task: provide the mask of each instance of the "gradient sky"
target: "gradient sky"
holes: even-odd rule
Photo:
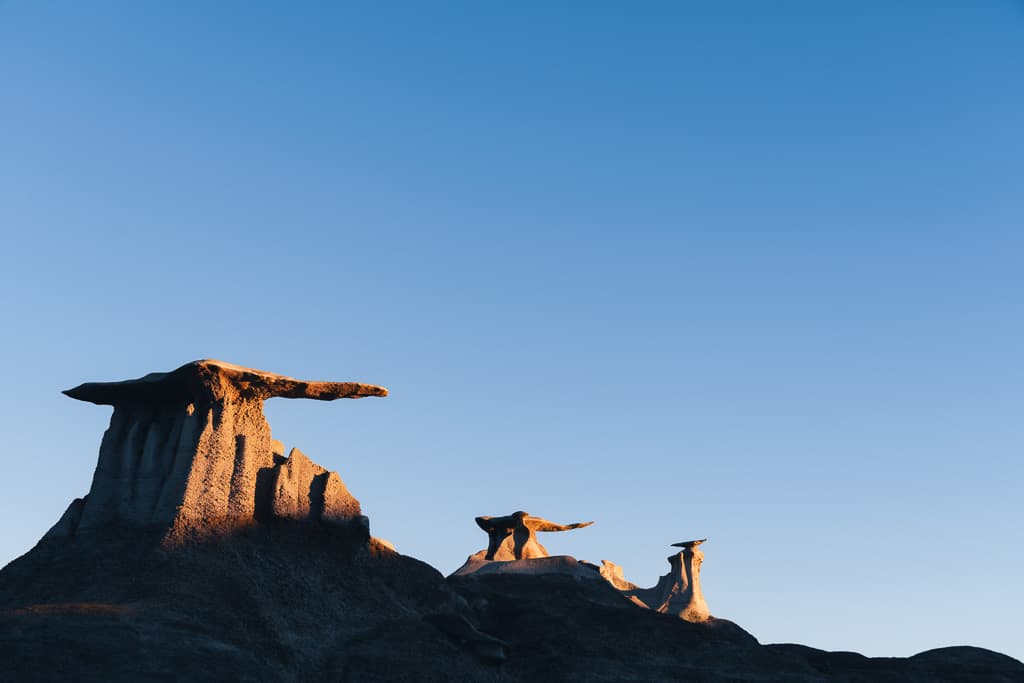
[[[72,401],[58,392],[84,381],[125,379],[207,356],[305,378],[376,382],[392,389],[390,398],[326,403],[272,399],[266,407],[275,435],[340,474],[363,505],[375,534],[448,573],[486,542],[471,518],[523,509],[562,522],[596,519],[594,527],[546,538],[549,551],[622,564],[629,579],[649,586],[666,570],[672,542],[706,536],[703,588],[713,614],[735,620],[761,640],[900,656],[951,644],[980,645],[1022,658],[1024,295],[1024,3],[1004,1],[354,3],[46,2],[0,1],[0,267],[5,475],[0,482],[0,565],[26,551],[89,485],[109,409]]]

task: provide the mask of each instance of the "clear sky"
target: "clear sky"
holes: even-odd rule
[[[738,622],[760,639],[894,656],[957,643],[984,646],[1023,658],[1024,474],[1024,3],[1007,1],[802,2],[137,3],[0,1],[0,190],[4,475],[0,482],[0,564],[27,550],[89,484],[110,410],[66,399],[59,391],[84,381],[125,379],[207,356],[310,379],[359,380],[388,386],[390,398],[328,403],[274,399],[266,407],[277,437],[341,474],[370,517],[373,532],[448,573],[486,542],[471,518],[522,509],[560,521],[597,520],[591,528],[547,538],[549,551],[622,564],[629,579],[650,586],[666,569],[671,542],[706,536],[703,588],[713,613]]]

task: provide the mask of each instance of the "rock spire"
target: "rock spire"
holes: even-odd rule
[[[691,622],[702,622],[708,620],[711,615],[702,593],[700,582],[700,571],[704,555],[697,547],[708,539],[671,544],[675,547],[683,547],[681,551],[667,558],[670,564],[670,571],[659,579],[655,586],[647,589],[629,588],[620,572],[616,575],[611,571],[602,571],[602,575],[631,599],[655,611],[674,615]]]
[[[547,550],[537,539],[536,532],[554,532],[571,530],[590,526],[593,522],[581,522],[570,524],[560,524],[520,511],[504,516],[481,516],[475,518],[476,524],[488,534],[488,548],[469,556],[466,561],[452,576],[467,576],[475,574],[509,573],[520,574],[546,574],[555,573],[576,575],[588,578],[599,578],[597,568],[565,555],[551,557]]]

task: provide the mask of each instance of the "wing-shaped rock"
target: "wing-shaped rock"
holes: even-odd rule
[[[570,530],[589,526],[594,522],[584,522],[565,525],[554,523],[539,517],[533,517],[523,510],[504,516],[481,516],[475,518],[477,525],[488,534],[488,548],[473,554],[455,574],[460,576],[482,572],[491,574],[497,571],[516,573],[551,573],[553,566],[563,570],[565,561],[574,567],[579,563],[574,559],[567,556],[551,557],[546,548],[537,540],[536,531],[553,532]],[[587,576],[597,576],[596,567],[592,567],[583,572]],[[509,563],[505,568],[488,567],[491,563]],[[553,561],[539,563],[535,561],[548,559]]]
[[[271,514],[282,518],[339,522],[361,518],[359,506],[338,476],[313,463],[297,449],[289,459],[282,460],[283,445],[273,440],[263,412],[263,401],[270,397],[330,399],[388,395],[383,387],[352,382],[311,382],[212,360],[190,362],[168,373],[152,373],[136,380],[82,384],[64,393],[73,398],[115,408],[102,442],[92,487],[82,503],[74,504],[48,535],[71,535],[80,530],[112,524],[170,528],[175,534],[205,533],[250,524]]]
[[[112,382],[97,382],[85,383],[63,392],[71,398],[103,405],[174,400],[184,398],[210,397],[215,398],[236,398],[262,400],[273,397],[331,400],[342,398],[359,398],[369,396],[387,396],[387,389],[374,385],[350,382],[303,381],[290,377],[210,359],[189,362],[171,372],[151,373],[136,379]]]
[[[592,525],[593,521],[568,524],[559,524],[539,517],[527,516],[522,521],[528,528],[535,532],[554,532],[571,530],[586,527]]]

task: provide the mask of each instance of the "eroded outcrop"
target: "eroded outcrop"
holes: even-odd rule
[[[602,564],[599,571],[600,575],[617,589],[621,591],[633,591],[640,587],[635,584],[628,581],[624,576],[622,567],[608,560],[602,560]]]
[[[274,517],[285,519],[336,522],[358,517],[361,513],[358,501],[350,494],[337,473],[331,472],[313,462],[297,448],[293,448],[285,461],[275,466],[274,484],[271,495],[271,510]]]
[[[594,521],[560,524],[538,517],[532,516],[523,510],[504,516],[481,516],[475,518],[476,524],[488,534],[488,548],[473,554],[453,575],[460,576],[476,573],[575,573],[579,570],[588,577],[596,574],[596,567],[582,563],[568,556],[550,556],[547,550],[537,539],[536,532],[556,532],[572,530],[592,525]]]
[[[547,550],[538,542],[536,532],[556,532],[577,529],[592,525],[593,521],[563,525],[538,517],[530,516],[526,511],[518,511],[510,515],[497,517],[483,516],[475,518],[477,525],[489,535],[489,546],[485,552],[482,559],[504,561],[540,558],[549,556]]]
[[[707,539],[701,539],[674,544],[673,546],[683,548],[680,552],[667,558],[670,564],[670,571],[659,579],[655,586],[647,589],[623,588],[617,585],[617,579],[622,578],[621,573],[608,577],[603,567],[601,574],[635,602],[655,611],[673,615],[690,622],[700,622],[707,621],[711,615],[702,593],[700,582],[700,571],[704,555],[698,548]]]
[[[351,382],[309,382],[212,360],[200,360],[166,373],[152,373],[136,380],[83,384],[63,393],[73,398],[115,408],[103,440],[89,495],[75,501],[47,535],[54,538],[112,524],[164,528],[174,534],[198,534],[229,529],[274,517],[298,520],[365,523],[357,500],[349,494],[339,476],[315,464],[296,449],[285,459],[281,443],[271,439],[271,431],[262,411],[264,399],[276,397],[328,400],[388,395],[386,388]]]

